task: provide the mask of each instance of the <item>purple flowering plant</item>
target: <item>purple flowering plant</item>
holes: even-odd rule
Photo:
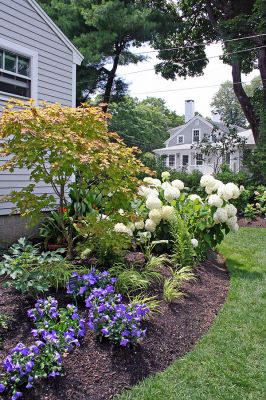
[[[70,304],[65,308],[58,308],[58,301],[51,297],[46,298],[48,299],[41,299],[36,302],[34,309],[30,309],[27,313],[29,318],[35,323],[35,329],[32,330],[32,335],[37,338],[39,338],[47,343],[53,344],[58,350],[62,352],[66,351],[69,352],[80,345],[78,339],[85,335],[85,321],[80,316],[76,307]]]
[[[19,343],[12,349],[10,353],[5,359],[3,364],[3,368],[5,372],[2,382],[0,384],[0,393],[8,390],[11,394],[11,400],[15,400],[23,396],[19,388],[23,385],[28,389],[32,388],[35,381],[41,378],[45,378],[49,376],[55,376],[60,375],[62,368],[62,362],[60,354],[52,345],[48,345],[41,341],[37,340],[33,345],[27,347],[24,343]]]
[[[142,340],[146,333],[146,329],[141,329],[141,323],[144,317],[149,313],[149,309],[147,306],[139,304],[123,304],[121,294],[114,294],[114,288],[112,285],[108,285],[104,288],[95,288],[86,300],[86,306],[89,310],[88,320],[87,324],[90,329],[96,332],[98,336],[107,338],[111,341],[122,346],[126,346],[129,344],[135,345]]]
[[[71,287],[69,281],[66,286],[67,293],[78,297],[87,298],[90,294],[94,288],[103,288],[110,284],[115,284],[116,278],[110,276],[109,271],[102,271],[104,272],[97,271],[94,267],[87,273],[80,276],[77,272],[72,273],[71,277],[76,277],[77,281],[75,287],[75,289]]]

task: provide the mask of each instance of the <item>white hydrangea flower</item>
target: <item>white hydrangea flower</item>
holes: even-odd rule
[[[230,204],[226,204],[226,206],[224,207],[227,213],[228,217],[228,218],[235,217],[237,213],[237,209],[234,205]]]
[[[146,231],[153,232],[155,232],[156,229],[156,225],[153,220],[149,219],[148,218],[145,222],[145,227]]]
[[[171,188],[167,188],[164,192],[164,196],[165,200],[167,200],[169,202],[174,201],[172,200],[176,199],[180,197],[180,190],[176,188],[172,187]]]
[[[195,248],[198,246],[198,240],[194,238],[192,238],[191,241],[192,246]]]
[[[119,209],[118,212],[122,217],[125,213],[123,209]]]
[[[233,183],[230,182],[225,185],[226,188],[232,192],[232,198],[235,199],[239,197],[240,195],[240,191],[238,187],[238,186]]]
[[[201,203],[202,200],[200,196],[196,194],[192,194],[188,196],[188,199],[192,201],[199,200]]]
[[[149,213],[149,219],[150,219],[157,225],[159,224],[162,218],[162,213],[160,209],[152,209]]]
[[[148,183],[146,184],[152,185],[153,183],[153,178],[151,177],[145,177],[143,180],[143,182]]]
[[[151,195],[155,196],[159,196],[159,194],[157,190],[155,189],[153,189],[149,187],[143,185],[138,188],[138,194],[143,197],[147,197]]]
[[[205,188],[205,192],[209,195],[211,195],[212,194],[214,190],[214,186],[206,186]]]
[[[216,212],[214,213],[213,218],[216,223],[222,223],[226,222],[228,218],[227,211],[223,208],[217,208]]]
[[[246,188],[242,185],[241,184],[239,188],[240,192],[241,194],[245,189]]]
[[[239,226],[237,223],[235,224],[231,227],[232,232],[237,232],[239,230]]]
[[[211,194],[213,195],[210,195],[208,199],[208,203],[210,206],[214,206],[218,208],[221,208],[223,204],[223,200],[216,194]]]
[[[185,186],[183,182],[180,180],[177,179],[171,182],[171,184],[172,186],[180,190],[183,190]]]
[[[200,184],[203,188],[204,187],[208,186],[211,187],[215,186],[215,179],[212,175],[206,174],[208,175],[204,175],[201,177]]]
[[[167,171],[163,171],[161,175],[162,179],[165,180],[169,179],[170,177],[170,173]]]
[[[215,182],[213,186],[213,191],[217,191],[220,186],[223,185],[223,182],[219,180],[215,179]]]
[[[135,227],[137,230],[141,230],[145,228],[144,227],[145,225],[143,220],[141,220],[136,222],[135,223]]]
[[[146,177],[142,180],[146,183],[151,186],[157,187],[161,187],[161,181],[158,179],[153,178],[149,177]]]
[[[233,196],[233,192],[230,187],[229,185],[229,187],[223,184],[224,185],[220,185],[217,192],[218,196],[219,196],[225,200],[230,200]]]
[[[228,218],[227,223],[229,225],[235,225],[237,222],[237,217],[235,216],[230,216],[232,217]]]
[[[160,209],[161,207],[161,201],[158,197],[153,195],[149,195],[146,201],[146,206],[149,210],[156,209]]]
[[[168,221],[168,222],[172,222],[175,218],[175,208],[171,206],[163,206],[161,212],[162,219]]]
[[[114,227],[114,231],[118,233],[122,233],[126,234],[130,236],[133,236],[133,234],[132,230],[125,225],[126,224],[120,223],[116,223]]]
[[[172,187],[170,183],[168,182],[163,182],[161,187],[165,190]]]

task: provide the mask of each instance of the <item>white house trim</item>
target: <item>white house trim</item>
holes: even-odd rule
[[[76,107],[76,65],[73,61],[72,68],[72,107]]]
[[[84,58],[83,56],[78,50],[64,34],[52,20],[45,12],[35,0],[27,0],[28,2],[35,10],[45,21],[57,35],[66,45],[68,48],[72,50],[73,54],[73,63],[80,65]]]
[[[31,97],[38,103],[38,52],[21,45],[2,38],[0,38],[0,47],[4,49],[4,50],[8,50],[17,54],[31,58],[31,77],[30,75],[31,81]],[[28,99],[21,96],[1,92],[1,99],[6,100],[11,97],[12,98]]]

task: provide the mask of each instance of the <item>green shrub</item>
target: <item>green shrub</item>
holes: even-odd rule
[[[171,302],[178,299],[183,298],[184,294],[181,289],[182,282],[194,280],[196,279],[190,267],[183,267],[178,270],[172,271],[172,277],[168,278],[164,281],[163,292],[163,299],[167,302]]]

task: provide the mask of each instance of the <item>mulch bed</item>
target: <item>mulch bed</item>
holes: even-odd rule
[[[225,300],[229,286],[229,276],[221,256],[212,253],[208,259],[196,268],[197,282],[187,283],[183,286],[187,296],[182,300],[170,305],[163,303],[161,313],[147,322],[147,336],[138,348],[121,348],[112,346],[109,342],[98,342],[92,333],[88,331],[80,348],[64,358],[65,376],[40,382],[32,389],[25,393],[25,400],[106,400],[128,388],[150,375],[163,370],[176,359],[190,351],[201,336],[206,333]],[[33,305],[32,301],[10,290],[0,289],[1,296],[0,305],[0,313],[8,313],[14,317],[11,330],[4,334],[4,341],[0,353],[0,363],[9,352],[8,351],[20,341],[27,343],[31,340],[30,331],[32,327],[25,314],[26,310]]]
[[[249,220],[245,218],[240,218],[238,221],[239,226],[244,227],[257,227],[266,228],[266,218],[258,218],[254,220]]]

